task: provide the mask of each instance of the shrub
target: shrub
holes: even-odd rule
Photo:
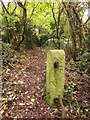
[[[3,63],[4,65],[13,64],[18,61],[17,56],[15,51],[11,49],[11,44],[6,43],[2,42],[2,51]]]

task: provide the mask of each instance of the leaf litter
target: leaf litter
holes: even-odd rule
[[[52,107],[48,105],[47,104],[45,99],[46,93],[46,76],[45,78],[46,72],[46,52],[38,51],[25,51],[21,54],[23,54],[20,59],[19,62],[14,65],[14,68],[11,69],[7,69],[3,76],[3,84],[2,95],[3,99],[2,102],[2,106],[1,113],[3,117],[16,118],[34,118],[38,119],[42,118],[44,119],[53,118],[51,119],[59,118],[57,119],[61,118],[61,107],[57,108],[56,106]],[[67,62],[66,60],[65,77],[66,75],[65,84],[65,92],[66,90],[65,99],[63,100],[67,114],[67,118],[80,118],[78,119],[85,118],[89,118],[89,106],[90,96],[88,92],[90,89],[90,82],[87,78],[85,74],[81,75],[72,70],[74,69],[73,68],[68,66]],[[70,96],[69,95],[69,94],[73,96],[72,97]],[[68,86],[69,84],[69,88]]]

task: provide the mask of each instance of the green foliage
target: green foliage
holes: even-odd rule
[[[51,5],[53,6],[51,2],[27,2],[26,5],[26,16],[25,21],[24,20],[24,13],[22,8],[13,2],[8,5],[7,3],[6,6],[8,13],[4,10],[2,10],[2,12],[0,15],[0,20],[2,20],[1,33],[3,35],[8,38],[7,41],[3,41],[6,42],[7,42],[13,45],[15,49],[15,47],[17,47],[20,42],[23,43],[20,47],[24,48],[25,49],[30,48],[30,49],[34,48],[31,46],[42,47],[49,47],[58,48],[60,42],[61,49],[67,49],[66,51],[73,49],[70,31],[70,26],[65,9],[64,8],[60,16],[60,20],[59,22],[58,19],[59,19],[58,16],[59,8],[58,10],[59,4],[60,4],[60,11],[63,7],[63,3],[54,3],[54,10],[57,26],[60,21],[59,27],[59,39],[57,39],[57,32],[55,23],[52,12],[52,8],[49,6]],[[50,45],[49,43],[48,45],[48,40],[54,38],[55,42],[51,41]],[[13,10],[14,6],[17,5],[17,7],[13,13]],[[77,38],[77,46],[79,42]],[[24,22],[25,22],[25,28],[24,27]],[[89,42],[89,37],[88,40],[85,40]],[[23,38],[24,35],[24,40],[22,40]],[[24,5],[23,1],[22,4]],[[81,10],[80,14],[82,12]],[[23,32],[24,30],[24,33]],[[22,41],[24,42],[21,42]]]
[[[73,81],[70,81],[67,86],[66,90],[65,91],[65,96],[69,96],[73,97],[73,93],[76,85]]]
[[[27,25],[26,29],[25,33],[26,31],[25,35],[26,33],[26,38],[23,43],[22,46],[22,48],[27,49],[33,49],[34,47],[39,45],[39,41],[37,36],[35,32],[34,25],[33,27],[30,23],[29,25]]]
[[[78,60],[77,64],[79,68],[79,71],[82,72],[86,70],[87,72],[90,68],[89,69],[90,61],[90,51],[88,50],[86,50],[82,53],[84,54],[79,54],[77,58]]]
[[[8,50],[10,49],[11,45],[7,43],[2,42],[2,46],[3,56],[3,63],[6,64],[7,64],[9,60],[8,59],[8,54],[9,56]]]
[[[11,44],[6,43],[2,42],[2,51],[3,63],[4,65],[8,65],[16,63],[18,61],[17,56],[14,50],[11,49]]]
[[[19,22],[19,18],[15,15],[4,14],[3,12],[2,16],[3,14],[3,18],[2,21],[3,19],[2,24],[3,22],[2,27],[2,36],[3,34],[4,33],[6,28],[5,28],[6,26],[8,30],[16,30],[16,22]]]
[[[55,24],[53,18],[51,9],[50,4],[53,4],[51,3],[46,3],[48,2],[40,3],[32,2],[28,2],[27,5],[26,9],[27,13],[25,32],[25,35],[26,37],[23,43],[23,48],[32,48],[33,45],[36,46],[42,47],[46,45],[48,44],[46,43],[45,45],[45,42],[55,34],[56,34]],[[14,45],[14,46],[18,44],[18,43],[21,39],[22,33],[23,35],[22,19],[23,13],[23,9],[19,7],[17,7],[17,8],[12,15],[5,13],[7,12],[2,12],[2,22],[3,20],[2,30],[1,34],[5,36],[10,40],[6,41],[8,42]],[[66,21],[67,24],[66,24],[64,25],[66,15],[65,14],[64,12],[61,16],[60,25],[60,31],[62,32],[64,30],[64,35],[63,33],[61,37],[62,38],[63,36],[63,40],[62,41],[60,40],[63,44],[64,41],[65,36],[66,38],[70,37],[69,34],[70,33],[68,27],[69,29],[68,25],[68,21]],[[12,12],[14,6],[15,5],[10,3],[9,7],[7,6],[9,13],[13,13]],[[57,17],[58,8],[58,4],[56,2],[56,9],[54,9],[54,11],[56,14],[55,16]],[[64,27],[62,31],[61,29],[63,24],[65,28],[65,30]],[[55,46],[53,42],[52,44],[53,48]],[[56,40],[56,44],[58,43]]]

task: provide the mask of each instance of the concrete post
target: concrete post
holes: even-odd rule
[[[54,106],[55,104],[55,106],[59,105],[59,98],[63,98],[64,88],[65,72],[65,54],[64,50],[50,50],[47,55],[47,59],[46,72],[46,100],[48,104]]]

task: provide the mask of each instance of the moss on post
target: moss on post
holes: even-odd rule
[[[64,86],[65,74],[64,69],[65,71],[65,54],[64,50],[50,50],[47,55],[47,61],[46,76],[46,100],[49,105],[59,105],[59,98],[63,98]]]

